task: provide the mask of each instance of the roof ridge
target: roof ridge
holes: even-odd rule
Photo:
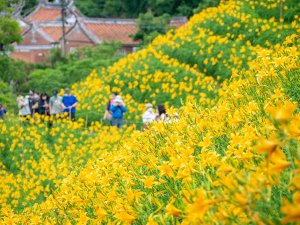
[[[94,18],[84,17],[83,20],[83,22],[99,23],[116,24],[136,24],[136,19],[130,18]]]
[[[93,32],[88,28],[85,26],[84,22],[78,21],[78,25],[83,31],[91,40],[97,44],[101,42],[101,41],[94,32]]]
[[[58,26],[62,26],[62,21],[43,21],[41,22],[35,22],[34,24],[38,26],[39,27],[49,27],[53,26],[54,27]],[[69,24],[65,24],[66,27],[71,27],[74,25]]]
[[[42,28],[37,26],[38,25],[33,24],[32,30],[33,29],[37,32],[48,41],[50,42],[54,42],[55,40],[49,35],[44,31],[43,30]]]

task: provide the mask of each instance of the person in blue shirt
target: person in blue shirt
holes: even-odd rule
[[[4,118],[4,116],[6,113],[7,112],[3,106],[1,102],[0,105],[0,120],[3,120]]]
[[[118,126],[116,127],[120,128],[124,125],[123,114],[124,113],[126,112],[126,108],[122,99],[120,95],[116,96],[113,103],[110,107],[110,111],[112,115],[111,126]]]
[[[70,94],[70,89],[68,88],[65,89],[65,94],[62,99],[62,101],[64,112],[70,113],[69,114],[69,115],[72,121],[75,121],[76,106],[77,106],[78,102],[77,98],[74,95]]]

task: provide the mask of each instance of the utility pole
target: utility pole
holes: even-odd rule
[[[66,57],[67,49],[66,31],[65,27],[66,13],[66,0],[61,0],[61,11],[62,27],[62,39],[63,43],[61,47],[62,53],[63,56]]]

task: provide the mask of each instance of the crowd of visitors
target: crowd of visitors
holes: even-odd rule
[[[18,110],[20,117],[27,117],[29,116],[34,117],[36,113],[47,116],[54,115],[62,114],[69,116],[72,121],[75,121],[76,108],[78,101],[76,97],[70,93],[70,89],[66,87],[64,96],[58,96],[58,91],[56,90],[53,91],[53,96],[49,97],[46,93],[37,93],[31,90],[29,91],[29,95],[25,95],[20,94],[17,98]]]
[[[78,103],[76,96],[72,95],[69,88],[66,88],[63,96],[59,96],[57,90],[53,90],[51,98],[45,93],[38,93],[30,90],[28,95],[24,95],[20,94],[17,98],[19,116],[25,118],[33,117],[37,114],[48,116],[52,116],[61,115],[67,117],[69,117],[71,121],[75,121],[76,107]],[[111,98],[107,104],[105,112],[103,119],[109,121],[111,126],[115,126],[119,128],[122,128],[124,124],[123,114],[127,111],[125,104],[121,96],[116,92],[112,92]],[[159,122],[164,121],[169,121],[170,119],[163,104],[157,104],[157,113],[154,113],[153,106],[150,102],[146,104],[146,109],[142,116],[143,126],[144,130],[148,128],[149,124],[155,121]],[[0,102],[0,119],[3,120],[4,116],[7,112],[2,104]]]

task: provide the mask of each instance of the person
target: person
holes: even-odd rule
[[[49,102],[49,98],[47,94],[46,93],[42,93],[40,96],[40,100],[38,102],[38,113],[41,115],[50,115]]]
[[[0,103],[0,120],[3,120],[4,118],[4,116],[7,112],[2,103]]]
[[[160,122],[161,121],[169,121],[170,118],[169,117],[163,104],[158,104],[157,106],[157,110],[156,121]]]
[[[33,112],[33,103],[34,105],[33,100],[33,95],[34,93],[32,89],[30,89],[29,92],[29,106],[31,113],[31,115],[35,114]]]
[[[58,96],[58,91],[56,90],[53,91],[53,96],[51,97],[49,102],[50,114],[51,115],[56,116],[54,115],[61,114],[63,112],[62,97],[60,96]]]
[[[19,116],[22,117],[29,117],[27,116],[31,115],[31,113],[29,105],[29,96],[25,96],[25,98],[23,95],[19,95],[17,98],[18,107],[19,111]]]
[[[121,128],[124,124],[123,117],[123,113],[127,112],[126,111],[126,108],[121,96],[117,95],[114,100],[113,104],[110,107],[110,111],[112,115],[111,126],[118,126],[116,127]]]
[[[35,112],[38,112],[38,107],[39,107],[38,103],[40,99],[40,98],[39,94],[35,92],[31,89],[29,91],[29,96],[28,101],[29,99],[29,105],[32,117],[33,115],[34,117]]]
[[[118,97],[118,92],[112,92],[112,94],[111,98],[107,104],[107,105],[103,119],[104,120],[109,120],[111,123],[112,117],[112,113],[111,115],[110,108],[112,104],[113,106],[114,100],[116,97],[117,95]]]
[[[147,103],[146,106],[146,110],[143,114],[142,116],[143,124],[144,129],[147,129],[149,124],[154,121],[155,121],[156,116],[154,112],[153,111],[153,107],[151,103]]]
[[[77,98],[73,95],[70,93],[70,89],[68,88],[65,89],[65,94],[62,99],[63,106],[64,112],[68,112],[71,119],[71,121],[75,121],[76,105],[77,107],[78,102]]]

